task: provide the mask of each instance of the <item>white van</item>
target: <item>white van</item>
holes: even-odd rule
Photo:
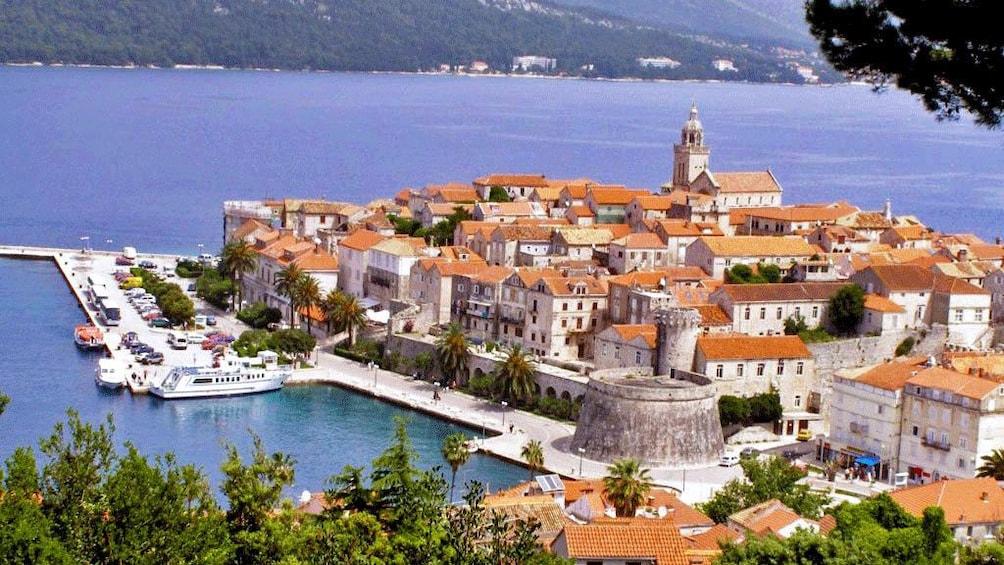
[[[182,350],[187,349],[189,342],[186,334],[174,332],[170,332],[167,339],[168,343],[172,349],[177,349]]]
[[[721,457],[719,466],[730,467],[739,464],[740,460],[740,455],[733,453],[726,453]]]

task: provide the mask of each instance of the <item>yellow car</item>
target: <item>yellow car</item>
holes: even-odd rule
[[[124,290],[141,287],[143,286],[143,278],[134,276],[133,277],[129,277],[120,283],[119,287]]]
[[[814,435],[812,431],[808,429],[801,429],[798,433],[795,440],[802,441],[807,441],[812,439]]]

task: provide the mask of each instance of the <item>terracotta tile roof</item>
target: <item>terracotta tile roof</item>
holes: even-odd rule
[[[729,296],[736,303],[762,302],[784,302],[828,300],[841,288],[850,284],[845,282],[804,282],[800,283],[746,284],[725,284],[721,287],[721,291]]]
[[[558,227],[571,225],[570,224],[569,220],[565,218],[535,218],[517,217],[513,223],[517,225],[525,225],[548,226]]]
[[[255,246],[260,248],[268,245],[284,236],[282,230],[274,230],[262,233],[256,236]]]
[[[866,229],[877,230],[891,228],[892,222],[884,217],[883,213],[875,212],[866,212],[862,211],[848,219],[841,219],[838,223],[857,229]]]
[[[883,390],[892,391],[902,390],[906,382],[921,370],[926,361],[925,357],[910,357],[908,358],[898,358],[890,362],[876,365],[852,378],[855,382]]]
[[[811,256],[821,251],[818,247],[808,244],[800,237],[745,236],[723,237],[712,237],[702,236],[697,239],[708,247],[715,256],[722,257],[794,257]]]
[[[979,400],[994,392],[1000,385],[994,381],[973,376],[961,374],[955,371],[938,367],[933,367],[921,371],[916,375],[907,380],[907,385],[936,389],[951,392],[956,395]]]
[[[988,354],[981,352],[944,352],[942,357],[952,369],[965,374],[978,374],[983,377],[992,379],[999,382],[1004,381],[1004,355],[996,354]]]
[[[733,522],[754,534],[760,536],[768,534],[779,534],[786,527],[803,518],[775,498],[762,503],[735,513],[729,516],[729,521]]]
[[[907,261],[907,263],[917,265],[932,270],[938,265],[947,264],[951,262],[951,259],[942,255],[927,255],[925,256],[921,256]]]
[[[396,202],[401,203],[406,203],[410,200],[412,193],[412,188],[403,188],[397,193],[396,193],[394,198]]]
[[[600,205],[626,205],[631,202],[634,198],[641,196],[651,196],[652,192],[642,189],[629,189],[625,187],[606,187],[590,186],[590,192],[593,201]]]
[[[905,241],[915,240],[930,239],[930,235],[926,227],[922,225],[913,225],[909,226],[899,226],[890,228],[891,231]]]
[[[928,258],[932,255],[933,251],[929,249],[919,248],[891,248],[880,252],[884,254],[894,263],[904,264]],[[928,269],[930,265],[920,265]]]
[[[657,249],[661,250],[667,247],[660,238],[654,233],[633,233],[618,239],[610,241],[611,245],[621,246],[627,249]]]
[[[985,260],[997,260],[1004,259],[1004,247],[992,244],[975,244],[969,246],[968,255],[970,259]]]
[[[593,183],[571,183],[573,184],[568,184],[562,187],[563,192],[567,191],[570,198],[576,200],[583,200],[586,196],[588,192],[588,186]]]
[[[726,336],[702,336],[697,339],[697,347],[708,361],[716,360],[773,359],[802,359],[811,358],[812,354],[798,336],[759,336],[730,335]]]
[[[593,217],[596,216],[589,207],[584,205],[573,205],[568,208],[569,212],[580,218]]]
[[[632,286],[636,285],[643,288],[657,288],[661,282],[664,278],[667,285],[672,286],[674,282],[679,281],[695,282],[704,279],[708,275],[699,267],[674,266],[655,270],[637,271],[613,277],[607,280],[612,284],[616,284]]]
[[[898,304],[879,295],[871,294],[866,294],[865,299],[864,308],[873,311],[888,313],[901,313],[906,312],[904,308]]]
[[[819,521],[819,533],[824,536],[828,535],[835,529],[837,525],[837,521],[835,516],[831,514],[825,514]]]
[[[272,231],[271,227],[253,218],[252,219],[248,219],[235,229],[231,236],[231,240],[238,240],[243,239],[251,235],[260,230],[265,230]]]
[[[419,238],[403,238],[396,237],[392,238],[387,238],[369,248],[373,251],[378,251],[392,255],[402,257],[413,257],[421,254],[421,250],[426,247],[425,242]]]
[[[990,295],[991,293],[963,279],[950,276],[939,273],[934,276],[934,292],[956,295]]]
[[[608,245],[613,238],[613,234],[607,229],[603,229],[591,227],[570,227],[566,228],[556,228],[555,235],[560,237],[569,245]]]
[[[472,212],[474,208],[474,204],[460,204],[453,202],[426,202],[424,208],[427,208],[433,216],[448,216],[454,213],[456,208],[462,208],[468,212]]]
[[[527,187],[547,187],[548,185],[544,175],[522,174],[492,174],[480,177],[474,180],[474,185],[487,187],[496,186],[501,186],[506,187],[510,186]]]
[[[723,524],[716,524],[714,527],[700,534],[693,535],[685,538],[688,542],[689,548],[703,550],[719,550],[721,544],[729,542],[736,542],[742,539],[742,535]]]
[[[563,480],[565,491],[565,496],[566,504],[570,504],[576,501],[579,497],[592,492],[604,492],[604,487],[602,479],[593,479],[589,480]]]
[[[439,258],[430,265],[430,270],[435,270],[439,272],[441,277],[447,277],[459,275],[473,276],[488,268],[488,266],[482,259],[460,261],[456,260]]]
[[[474,205],[474,209],[480,209],[485,217],[512,216],[520,216],[527,217],[540,216],[544,215],[543,209],[540,207],[539,203],[526,201],[517,201],[515,202],[479,202]]]
[[[920,266],[912,265],[888,264],[890,265],[874,265],[869,268],[889,291],[927,291],[932,290],[934,283],[934,276],[931,271]]]
[[[537,200],[544,202],[555,201],[560,197],[561,186],[536,187],[531,194],[531,196],[536,196]]]
[[[751,192],[781,192],[781,187],[771,172],[767,171],[745,172],[722,172],[711,174],[709,170],[709,175],[721,192],[728,193]]]
[[[724,233],[717,224],[710,222],[692,222],[688,220],[672,219],[659,219],[654,222],[668,237],[707,236],[723,236]]]
[[[639,208],[646,210],[657,210],[664,211],[669,210],[676,201],[676,198],[669,195],[648,195],[635,197],[632,201],[637,202]]]
[[[344,207],[348,205],[347,203],[320,201],[305,201],[300,204],[298,210],[303,213],[317,215],[325,214],[325,215],[329,214],[333,215],[341,212]]]
[[[745,214],[751,217],[790,222],[810,222],[814,221],[827,222],[833,221],[838,218],[847,216],[860,210],[844,201],[830,204],[808,204],[778,207],[749,208],[744,210]]]
[[[701,286],[697,287],[683,287],[675,290],[678,299],[681,306],[691,306],[706,305],[710,303],[710,296],[717,288],[713,286],[707,288]],[[705,284],[706,281],[701,284]]]
[[[494,224],[498,227],[492,232],[492,238],[501,238],[506,241],[548,241],[552,236],[554,231],[553,227],[546,226],[513,224],[504,225]]]
[[[511,268],[499,266],[490,266],[487,268],[482,270],[470,277],[472,280],[484,283],[495,284],[500,283],[511,275],[515,270]]]
[[[305,272],[320,271],[335,271],[339,268],[338,259],[325,251],[316,249],[313,251],[308,251],[296,257],[292,261]]]
[[[624,343],[630,342],[636,338],[641,336],[650,347],[654,348],[656,344],[656,328],[654,324],[614,324],[610,326],[619,336]]]
[[[993,478],[976,478],[972,479],[944,480],[930,484],[894,490],[888,494],[907,512],[916,517],[922,517],[924,509],[931,506],[938,506],[944,509],[946,523],[950,526],[963,526],[967,524],[999,524],[1004,521],[1004,492]]]
[[[670,520],[643,520],[584,525],[574,524],[567,525],[562,535],[567,545],[569,556],[579,560],[590,558],[629,558],[652,559],[656,565],[688,565],[683,539],[674,523]]]
[[[700,325],[703,327],[726,326],[731,326],[732,322],[727,313],[717,304],[697,304],[692,306],[695,309],[701,314],[701,321]]]
[[[425,186],[422,191],[426,196],[434,196],[441,195],[443,191],[449,191],[453,190],[466,191],[475,195],[475,199],[477,199],[477,193],[471,185],[455,181],[454,181],[439,185],[431,184]]]
[[[368,230],[358,230],[340,241],[338,245],[351,249],[359,251],[364,251],[389,238]]]
[[[541,279],[550,294],[554,296],[576,296],[575,289],[580,286],[584,287],[586,293],[582,296],[597,295],[606,295],[608,290],[606,282],[587,276],[582,277],[553,277]]]
[[[597,229],[607,230],[611,233],[612,239],[617,239],[633,233],[632,227],[627,224],[621,223],[619,224],[595,224],[592,228]]]
[[[979,262],[964,262],[960,263],[950,262],[943,262],[932,265],[932,269],[936,272],[948,276],[960,278],[981,278],[985,277],[987,273],[980,267],[986,264]]]
[[[484,497],[484,508],[501,511],[506,517],[508,521],[535,519],[541,524],[538,533],[538,541],[547,548],[557,535],[569,524],[574,523],[550,495],[518,496],[497,496],[492,495]]]
[[[524,286],[528,288],[542,278],[562,277],[561,273],[554,269],[550,268],[520,268],[515,270],[517,276]]]

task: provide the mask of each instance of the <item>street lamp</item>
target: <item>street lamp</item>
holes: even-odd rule
[[[199,257],[198,257],[201,261],[201,257],[204,246],[205,245],[201,243],[197,244],[197,245],[199,252]]]
[[[505,414],[506,408],[508,405],[506,401],[501,401],[502,407],[502,420],[501,420],[503,429],[505,426]]]
[[[583,457],[585,449],[583,447],[579,447],[578,449],[579,455],[579,470],[578,474],[581,478],[582,474]]]
[[[90,237],[85,235],[79,238],[82,243],[82,252],[87,254],[88,250]]]

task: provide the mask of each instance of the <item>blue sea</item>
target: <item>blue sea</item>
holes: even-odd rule
[[[783,186],[785,203],[847,200],[866,209],[878,209],[890,198],[895,214],[914,214],[936,229],[974,233],[990,240],[1004,233],[1004,137],[966,122],[939,123],[908,95],[893,91],[878,96],[861,86],[807,87],[713,83],[660,83],[437,76],[234,71],[0,67],[0,243],[79,247],[83,236],[98,250],[134,246],[144,251],[193,255],[222,245],[222,201],[274,197],[316,197],[357,202],[391,196],[403,187],[469,181],[482,174],[523,172],[656,189],[670,176],[672,146],[693,102],[699,109],[714,171],[771,170]],[[250,446],[249,429],[261,435],[269,449],[291,453],[298,461],[296,490],[324,488],[324,479],[348,464],[365,465],[390,442],[395,408],[331,387],[290,387],[277,394],[235,399],[170,403],[100,393],[91,380],[96,359],[73,348],[69,329],[83,317],[59,275],[49,263],[0,260],[1,389],[13,399],[0,421],[0,458],[21,445],[35,445],[71,407],[93,423],[112,412],[120,440],[134,441],[147,454],[176,451],[182,461],[198,463],[217,481],[224,440]],[[426,466],[443,464],[437,452],[443,437],[456,427],[415,414],[409,430]],[[460,480],[477,478],[499,488],[526,476],[519,468],[480,456],[463,469]]]

